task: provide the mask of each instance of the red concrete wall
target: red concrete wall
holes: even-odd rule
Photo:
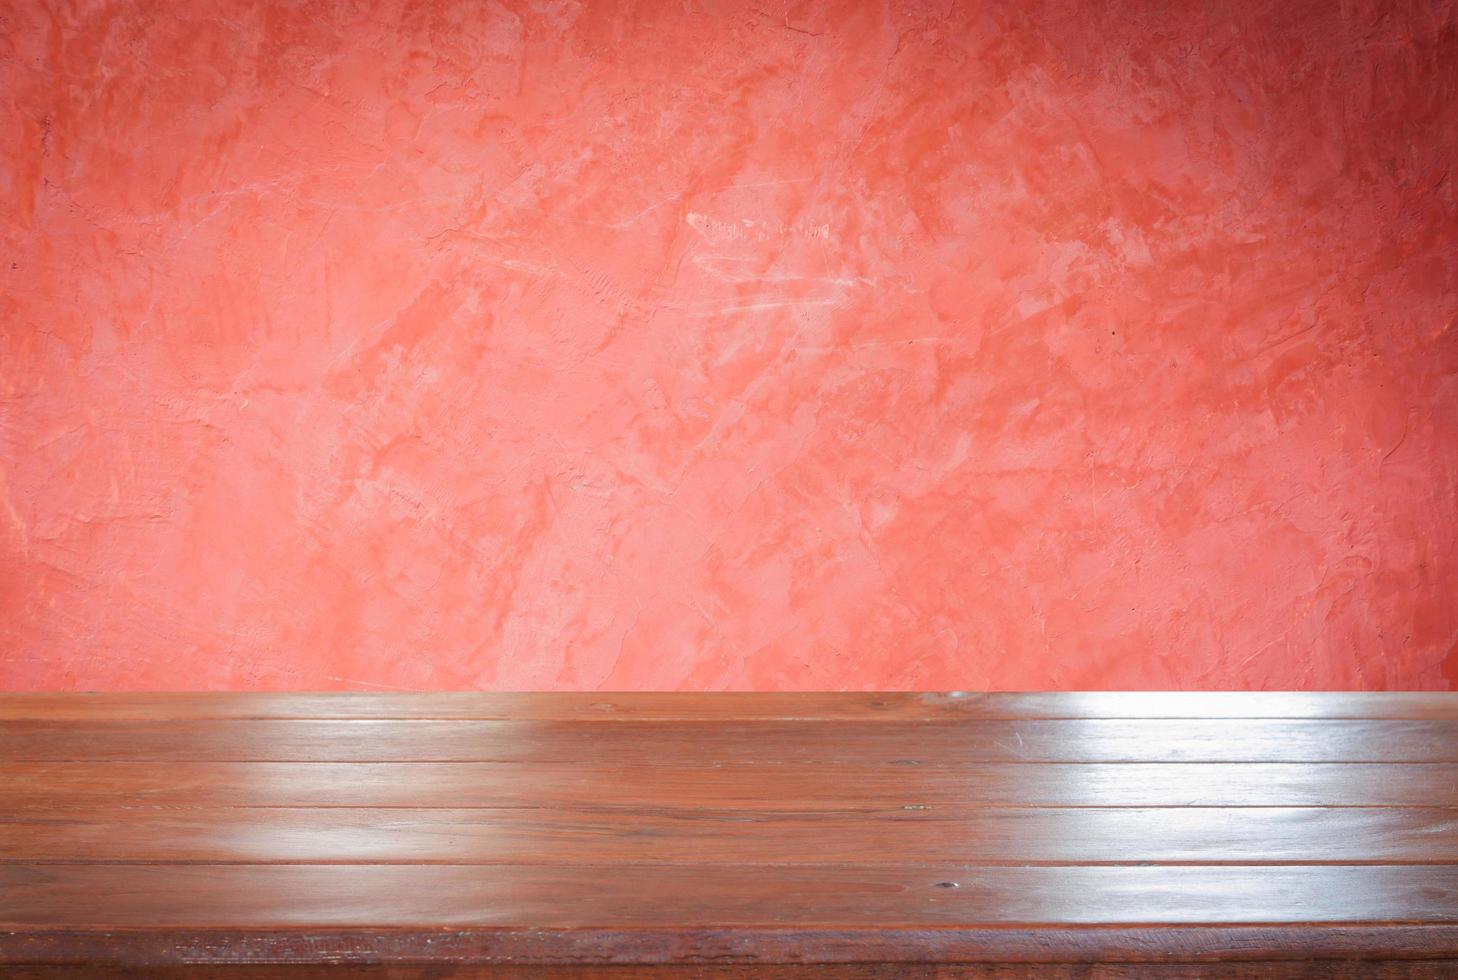
[[[18,688],[1447,688],[1458,675],[1458,12],[1454,0],[1290,0],[955,3],[531,2],[0,0],[0,245],[0,685]]]

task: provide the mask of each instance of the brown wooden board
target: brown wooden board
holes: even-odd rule
[[[268,976],[376,976],[827,977],[1440,977],[1458,960],[1458,701],[1448,695],[851,694],[847,695],[237,695],[0,695],[0,965],[9,975]]]

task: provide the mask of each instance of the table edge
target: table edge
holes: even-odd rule
[[[208,928],[170,929],[121,928],[19,929],[0,925],[0,966],[85,963],[129,967],[199,964],[492,964],[867,963],[871,962],[1000,963],[1165,962],[1322,959],[1411,960],[1458,958],[1458,923],[1348,923],[1334,924],[1120,925],[947,928],[869,927],[856,929],[746,928],[707,929],[347,928],[275,927],[264,929]]]

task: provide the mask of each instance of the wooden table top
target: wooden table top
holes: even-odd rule
[[[1458,976],[1458,694],[732,694],[0,695],[0,964],[35,975],[322,975],[342,963],[351,975],[440,976],[1192,977]]]

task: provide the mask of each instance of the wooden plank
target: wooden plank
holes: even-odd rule
[[[528,767],[507,763],[298,763],[78,762],[0,764],[1,806],[10,809],[129,805],[423,807],[650,807],[768,809],[882,810],[908,806],[968,805],[1089,807],[1242,806],[1458,806],[1458,765],[1448,764],[972,764],[954,767],[859,766],[815,767],[728,765],[713,767],[546,765]]]
[[[1270,718],[1438,720],[1458,718],[1458,694],[1443,692],[1176,692],[933,693],[897,692],[848,693],[732,692],[709,694],[641,693],[301,693],[215,692],[80,693],[0,693],[0,721],[251,719],[459,719],[541,721],[592,720],[667,721],[738,720],[742,721],[849,720],[860,722],[977,719],[1176,718]]]
[[[382,978],[386,980],[1450,980],[1458,971],[1458,959],[1385,962],[1357,961],[1263,961],[1127,964],[912,964],[901,962],[852,964],[784,963],[775,964],[535,965],[508,964],[481,966],[452,964],[408,965],[346,964],[261,964],[119,968],[112,966],[35,966],[6,971],[7,980],[170,980],[205,976],[219,980],[305,980],[309,978]]]
[[[1082,720],[968,721],[944,724],[886,722],[871,726],[848,722],[685,722],[672,725],[622,721],[605,723],[489,721],[229,720],[157,722],[0,722],[0,752],[10,761],[127,760],[206,761],[491,761],[537,764],[571,762],[630,765],[650,760],[664,765],[799,764],[939,766],[986,762],[1458,762],[1458,721],[1205,719],[1088,719]]]
[[[1131,864],[1135,863],[1284,864],[1304,863],[1441,864],[1458,862],[1458,809],[1378,808],[1192,808],[1074,810],[1063,809],[937,807],[923,810],[786,812],[727,810],[636,811],[202,808],[156,810],[148,808],[0,813],[0,861],[8,862],[585,864],[602,865],[728,864],[732,865],[915,864]]]
[[[1443,698],[1103,695],[614,697],[384,696],[187,696],[54,702],[0,698],[0,962],[167,970],[200,962],[211,976],[230,964],[484,970],[618,966],[745,968],[744,977],[830,963],[900,978],[909,964],[979,965],[1017,977],[1027,964],[1076,964],[1076,977],[1099,958],[1153,967],[1238,961],[1253,969],[1331,967],[1324,977],[1406,958],[1445,969],[1458,955],[1458,718]]]
[[[1029,968],[1039,980],[1047,980],[1042,971],[1071,963],[1079,980],[1100,976],[1101,961],[1144,967],[1191,962],[1210,969],[1221,963],[1291,963],[1330,970],[1313,976],[1340,976],[1347,963],[1375,966],[1387,962],[1442,962],[1458,956],[1458,926],[1443,924],[1370,923],[1319,926],[1274,924],[1206,926],[1154,925],[923,928],[891,925],[869,929],[830,929],[758,926],[747,934],[741,929],[632,930],[581,928],[554,930],[481,928],[421,929],[212,928],[17,930],[0,933],[0,963],[106,963],[115,967],[164,968],[174,964],[201,965],[207,977],[221,964],[275,964],[286,967],[340,965],[348,969],[376,964],[404,971],[422,965],[430,976],[447,976],[458,966],[479,966],[486,971],[526,965],[670,967],[681,964],[696,970],[736,964],[771,977],[780,966],[893,964],[908,972],[933,964],[957,967],[986,964],[1006,969]],[[897,980],[916,972],[890,973]]]
[[[0,959],[6,929],[111,928],[491,927],[536,929],[621,928],[674,931],[693,927],[741,928],[748,943],[755,927],[779,926],[875,929],[891,926],[944,927],[1012,925],[1225,924],[1409,922],[1458,923],[1458,866],[1229,866],[975,867],[954,865],[908,868],[834,866],[743,868],[708,865],[641,866],[261,865],[8,865],[0,865]]]

